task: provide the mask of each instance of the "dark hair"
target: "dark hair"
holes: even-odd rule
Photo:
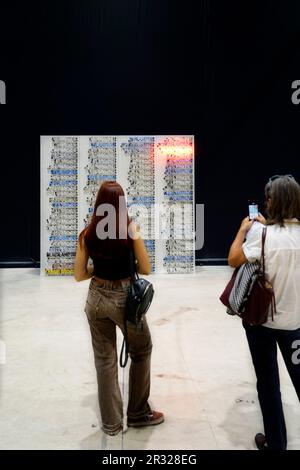
[[[84,239],[89,255],[102,256],[106,258],[115,257],[124,254],[124,249],[131,249],[133,241],[128,232],[128,226],[132,220],[128,214],[127,208],[125,205],[126,217],[123,218],[127,221],[126,234],[126,238],[119,238],[120,234],[119,220],[120,196],[125,196],[123,189],[120,184],[115,181],[103,181],[100,187],[97,195],[93,213],[91,220],[87,227],[80,233],[79,238],[80,245],[82,248],[82,239]],[[98,222],[102,220],[107,215],[96,215],[97,208],[102,204],[110,204],[115,208],[116,214],[116,239],[109,238],[101,239],[97,236],[96,229]]]
[[[279,224],[283,227],[284,225],[284,219],[291,219],[296,218],[300,223],[300,186],[294,178],[290,176],[281,176],[268,182],[265,188],[265,195],[267,200],[271,199],[267,211],[268,219],[267,221],[268,225]]]

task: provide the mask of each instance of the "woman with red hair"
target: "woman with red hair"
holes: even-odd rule
[[[91,278],[85,309],[90,328],[98,383],[98,396],[102,422],[102,430],[108,435],[117,435],[123,428],[123,404],[118,379],[118,369],[116,343],[116,325],[124,332],[124,317],[126,300],[131,281],[130,256],[133,251],[138,273],[150,275],[151,267],[148,255],[138,227],[128,215],[124,192],[121,186],[116,181],[103,181],[97,195],[93,214],[89,225],[79,234],[74,271],[75,280],[80,281]],[[128,321],[128,331],[129,353],[131,360],[129,379],[129,397],[127,411],[127,426],[136,427],[159,424],[165,420],[163,414],[152,410],[148,403],[150,391],[150,362],[152,347],[151,335],[145,318],[142,329],[138,329]],[[93,261],[93,266],[88,266],[89,256]]]

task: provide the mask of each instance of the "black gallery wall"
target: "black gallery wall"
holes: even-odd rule
[[[292,103],[292,83],[300,77],[300,1],[281,1],[153,0],[52,0],[33,5],[27,2],[1,2],[0,58],[0,80],[5,80],[7,93],[6,105],[0,107],[1,202],[2,218],[0,266],[38,266],[40,243],[40,178],[39,153],[40,135],[50,134],[194,134],[196,143],[195,180],[196,203],[205,204],[205,246],[195,254],[198,262],[224,262],[228,249],[242,218],[247,215],[247,200],[252,198],[259,199],[261,211],[264,205],[263,187],[270,175],[292,173],[299,181],[300,129],[300,106]]]

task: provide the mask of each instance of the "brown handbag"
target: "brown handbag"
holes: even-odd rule
[[[270,282],[266,280],[265,273],[265,243],[267,227],[264,227],[262,235],[262,249],[261,262],[251,263],[245,263],[235,270],[230,280],[220,298],[221,302],[227,307],[227,313],[233,315],[238,315],[247,323],[251,325],[262,325],[268,321],[269,308],[271,307],[271,312],[272,320],[274,320],[274,314],[276,311],[275,297],[273,287]]]

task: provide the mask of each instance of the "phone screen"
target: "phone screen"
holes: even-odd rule
[[[249,202],[249,217],[251,220],[255,219],[258,215],[259,214],[258,209],[258,204],[255,202]]]

